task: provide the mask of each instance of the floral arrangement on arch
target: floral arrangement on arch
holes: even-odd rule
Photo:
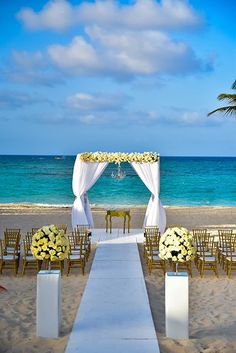
[[[50,226],[45,226],[41,228],[33,235],[31,249],[33,256],[39,260],[44,260],[44,259],[52,261],[63,260],[68,257],[69,247],[69,242],[68,238],[64,235],[64,230],[60,229],[54,225],[48,225]]]
[[[105,152],[86,152],[80,154],[80,159],[85,162],[102,162],[117,163],[126,162],[147,163],[153,163],[158,161],[159,160],[159,156],[158,154],[153,152],[135,153],[127,153],[117,152],[113,153]]]
[[[193,241],[193,237],[187,229],[183,227],[173,227],[167,229],[160,239],[159,250],[159,255],[161,259],[165,260],[169,260],[175,262],[185,262],[190,261],[194,259],[196,253],[196,249]]]

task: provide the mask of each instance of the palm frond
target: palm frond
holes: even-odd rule
[[[235,80],[232,86],[232,89],[236,89],[236,80]]]
[[[212,111],[207,114],[209,116],[217,112],[222,112],[226,115],[229,115],[236,114],[236,106],[224,106],[226,107],[221,107],[216,109]]]
[[[236,104],[236,94],[230,94],[222,93],[217,97],[219,101],[220,100],[228,100],[228,103],[231,104]]]

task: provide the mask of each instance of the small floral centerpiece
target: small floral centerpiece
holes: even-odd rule
[[[43,260],[45,259],[50,261],[54,261],[63,260],[68,257],[69,247],[69,242],[68,238],[64,235],[64,230],[60,229],[54,225],[48,225],[50,226],[45,226],[39,229],[33,236],[32,240],[31,251],[34,257],[39,260]]]
[[[176,263],[180,262],[185,262],[193,260],[195,256],[196,250],[193,240],[193,238],[189,231],[185,228],[181,227],[174,227],[172,228],[168,228],[165,232],[160,238],[159,253],[160,258],[164,260],[168,260]]]

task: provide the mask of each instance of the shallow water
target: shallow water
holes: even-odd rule
[[[236,158],[214,157],[161,157],[161,199],[164,205],[236,205]],[[74,200],[71,185],[75,156],[66,156],[60,159],[56,159],[52,156],[0,156],[0,203],[19,203],[50,204],[72,204]],[[150,193],[132,168],[127,162],[121,165],[126,173],[126,178],[119,180],[111,178],[112,171],[117,169],[116,165],[110,164],[97,182],[89,192],[90,203],[98,205],[142,205],[147,204]]]

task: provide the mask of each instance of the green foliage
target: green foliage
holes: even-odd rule
[[[218,100],[222,100],[227,101],[227,106],[220,107],[208,113],[208,117],[209,116],[217,112],[221,112],[225,114],[226,115],[236,115],[236,94],[232,94],[222,93],[217,96]],[[236,80],[235,80],[232,86],[232,89],[236,90]]]

